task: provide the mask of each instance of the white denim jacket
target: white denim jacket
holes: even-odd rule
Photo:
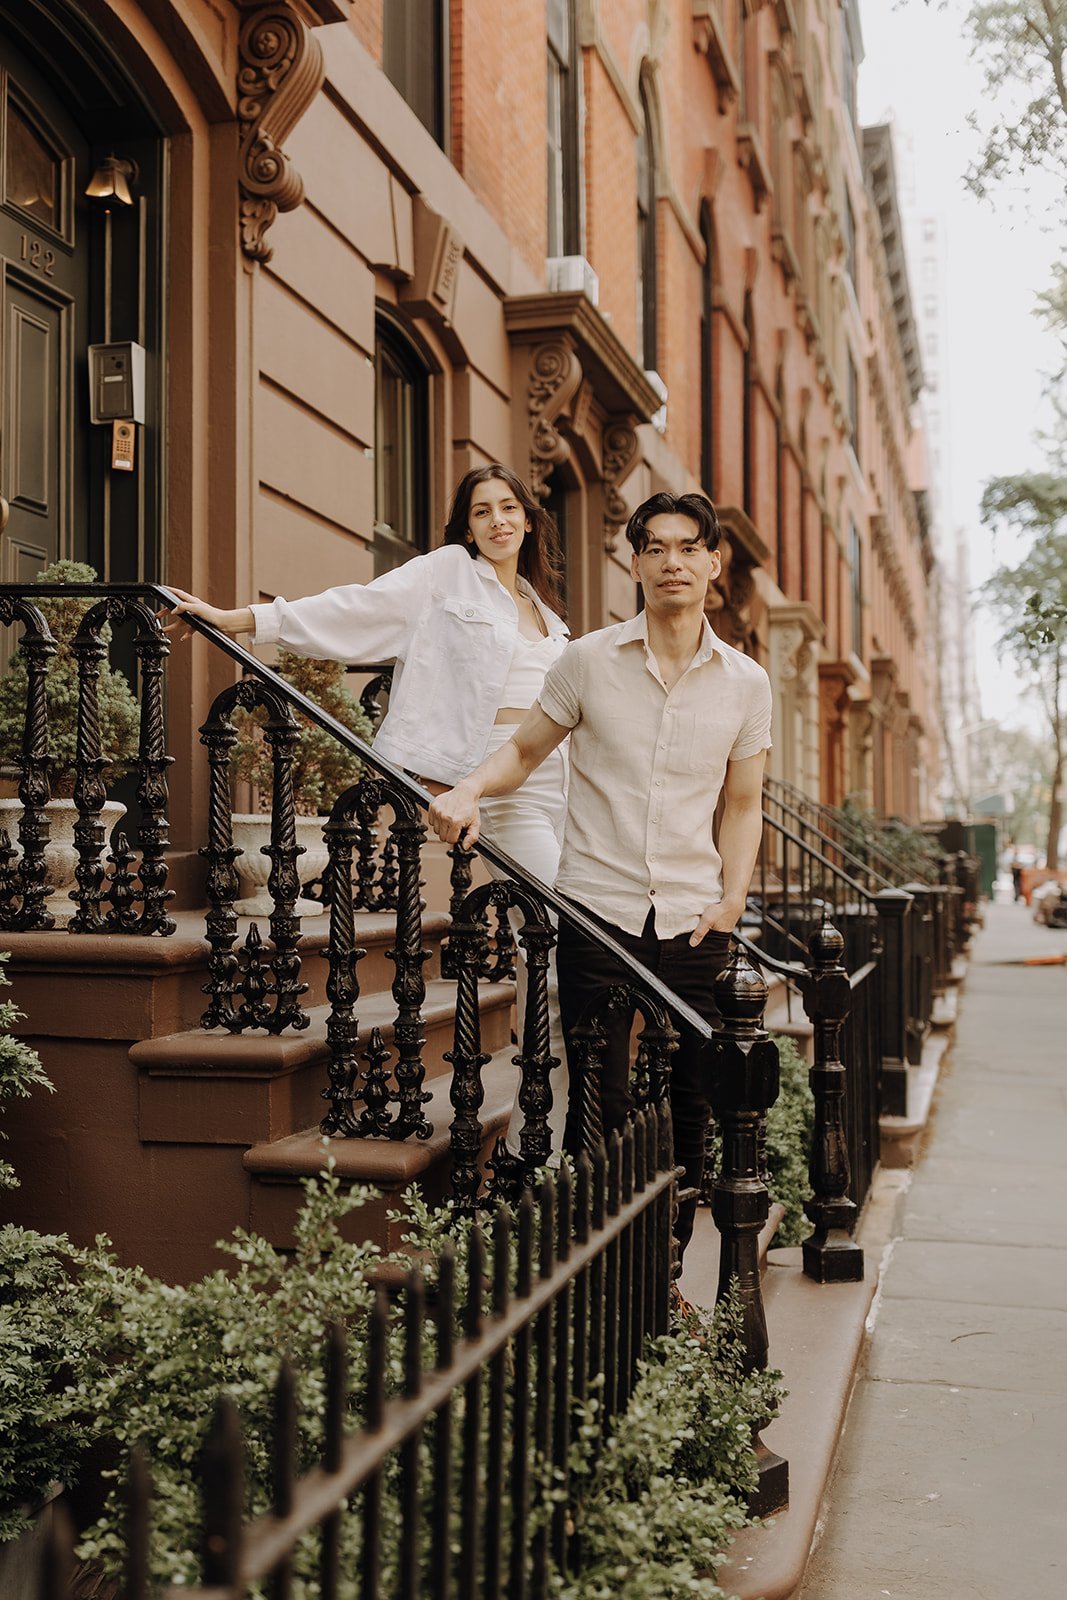
[[[446,544],[366,584],[341,586],[293,602],[282,598],[252,606],[256,644],[278,643],[301,656],[355,662],[396,661],[388,711],[375,740],[375,748],[390,761],[436,781],[454,785],[483,760],[518,636],[518,613],[513,599],[485,557],[471,558],[464,546]],[[567,638],[568,628],[521,577],[518,586],[538,607],[552,636]]]

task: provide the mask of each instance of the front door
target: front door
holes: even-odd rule
[[[84,194],[90,173],[88,145],[58,96],[0,32],[0,498],[0,579],[25,582],[57,557],[84,554],[88,544],[87,425],[87,397],[78,391],[85,383],[85,349],[89,335],[89,221]]]

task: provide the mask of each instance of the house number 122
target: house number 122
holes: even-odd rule
[[[39,240],[31,238],[25,234],[21,234],[21,259],[29,264],[34,269],[50,277],[54,276],[55,264],[55,252],[45,248]]]

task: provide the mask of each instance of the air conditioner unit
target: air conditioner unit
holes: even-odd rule
[[[578,291],[584,293],[594,306],[598,304],[599,282],[597,275],[583,255],[568,255],[546,258],[546,273],[549,290],[553,292],[571,292]]]

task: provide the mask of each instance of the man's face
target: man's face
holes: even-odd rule
[[[632,555],[631,570],[633,578],[643,586],[646,609],[654,614],[671,615],[694,607],[702,609],[709,582],[720,572],[721,558],[718,551],[709,551],[700,537],[696,521],[684,515],[672,512],[653,516],[647,523],[648,541],[643,551]]]

